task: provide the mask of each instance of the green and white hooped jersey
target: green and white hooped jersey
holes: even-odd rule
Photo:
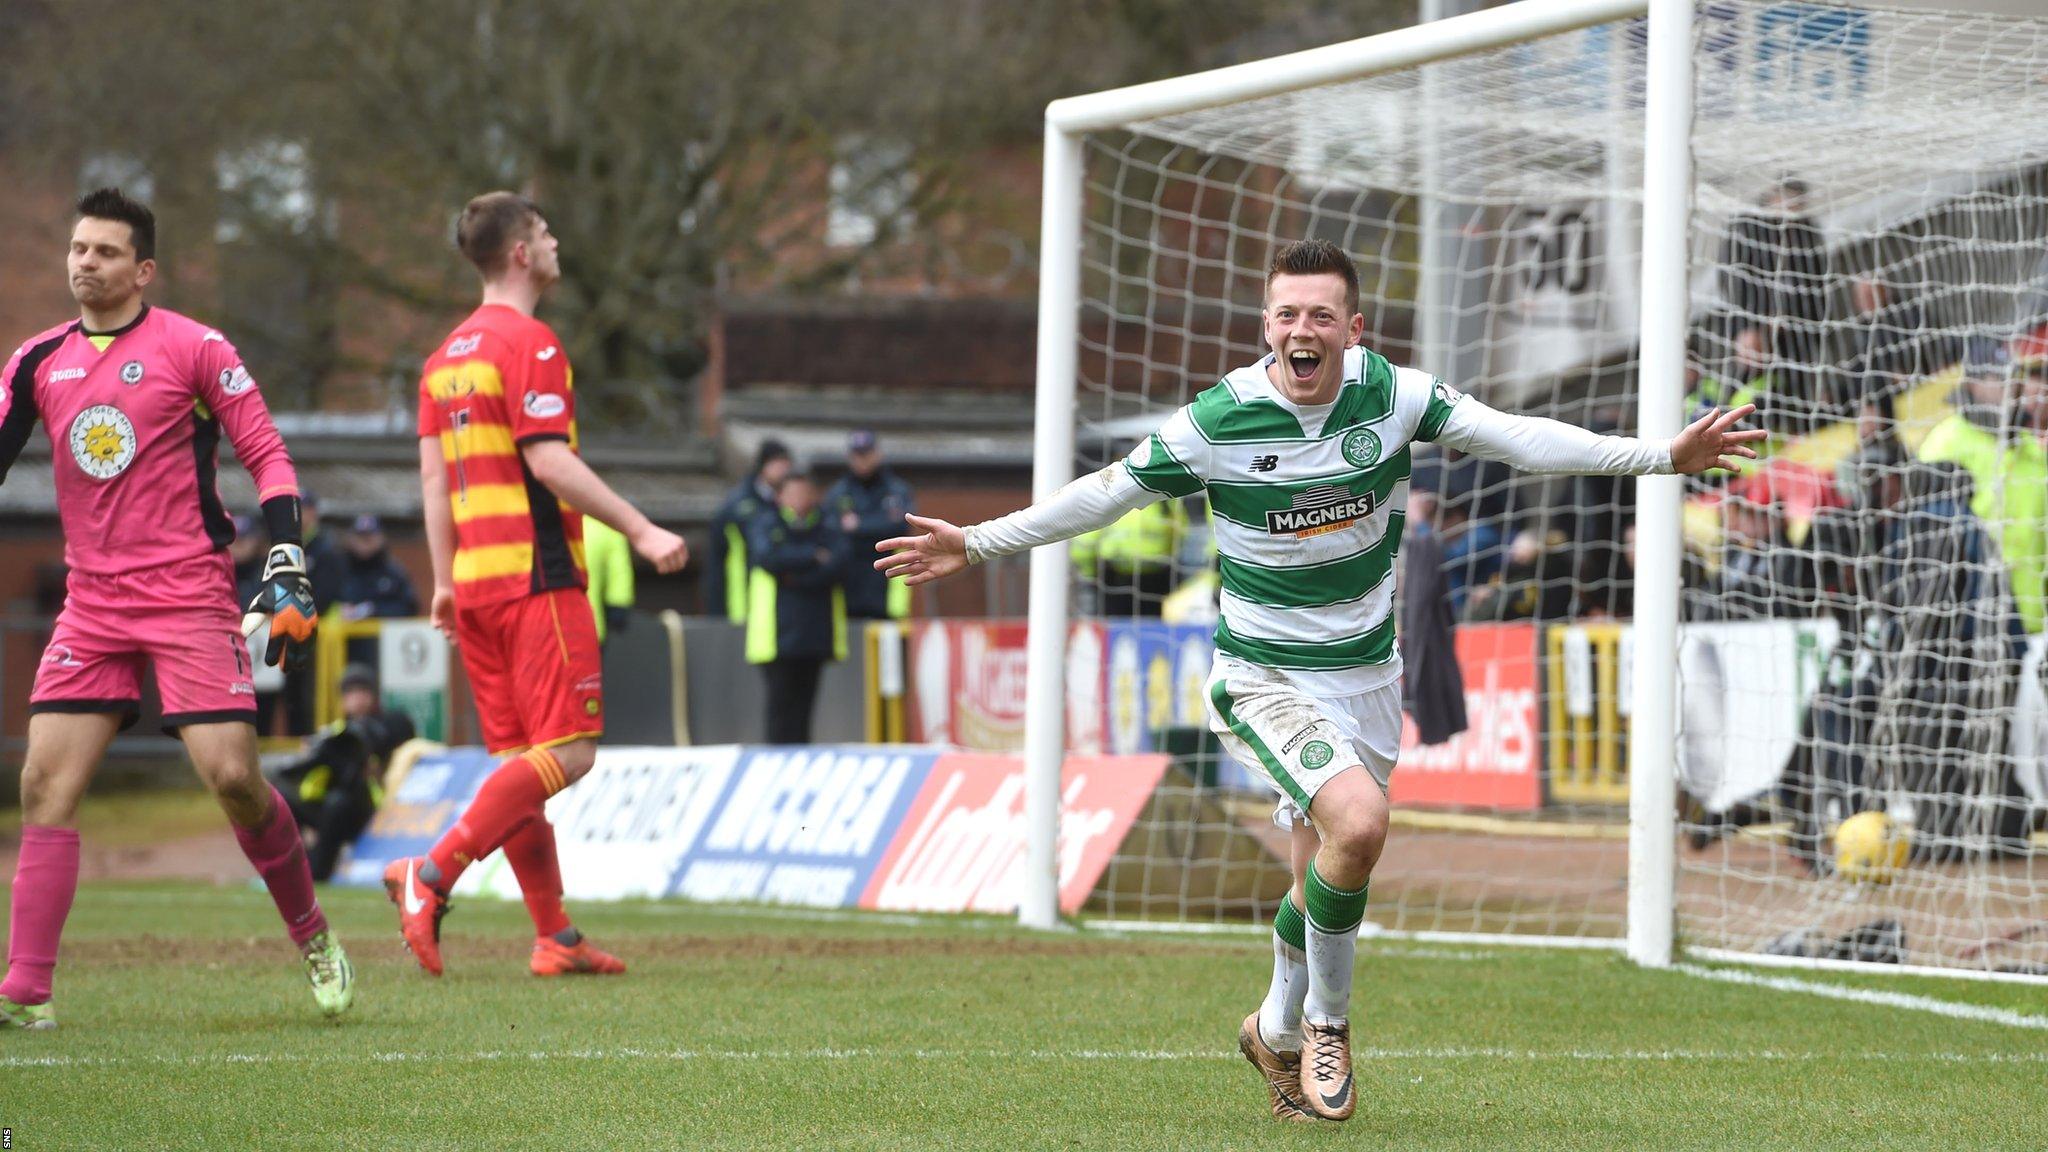
[[[1395,563],[1407,506],[1411,441],[1434,441],[1462,396],[1427,373],[1394,366],[1370,349],[1352,348],[1344,353],[1344,381],[1333,403],[1299,407],[1282,396],[1266,376],[1272,356],[1233,372],[1173,415],[1125,461],[1132,479],[1152,492],[1175,498],[1206,490],[1212,512],[1221,587],[1218,653],[1279,670],[1334,696],[1369,691],[1398,677],[1401,668],[1394,627]]]

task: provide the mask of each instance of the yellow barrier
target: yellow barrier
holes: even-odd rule
[[[865,693],[865,734],[868,743],[902,743],[906,741],[905,697],[907,629],[900,621],[873,622],[864,629]]]
[[[1544,639],[1549,673],[1549,798],[1559,803],[1626,804],[1629,795],[1627,765],[1629,725],[1620,696],[1619,671],[1623,661],[1622,640],[1626,626],[1609,622],[1550,626]]]
[[[380,635],[384,621],[375,617],[353,621],[343,620],[337,612],[322,616],[319,625],[319,640],[315,650],[316,689],[315,694],[315,725],[320,728],[341,717],[340,696],[340,682],[347,665],[347,644],[350,639],[364,638],[375,639]]]
[[[676,747],[687,747],[693,744],[688,719],[687,669],[684,621],[680,613],[671,608],[659,613],[659,619],[667,637],[671,680],[671,712],[673,720],[673,737]]]
[[[347,648],[349,640],[379,638],[384,625],[394,620],[371,618],[353,621],[343,620],[338,613],[321,618],[315,665],[315,726],[323,726],[341,717],[340,682],[347,666]],[[671,609],[660,612],[658,620],[666,636],[671,688],[670,705],[675,746],[688,746],[691,742],[688,720],[688,702],[683,617]],[[901,698],[894,702],[896,740],[900,740],[903,726]],[[446,702],[445,722],[453,729],[456,701],[451,693]],[[414,623],[423,618],[398,618],[398,622]],[[300,741],[292,737],[288,746],[296,748]]]

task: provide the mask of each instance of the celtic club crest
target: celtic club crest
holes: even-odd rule
[[[1373,431],[1363,428],[1351,430],[1344,437],[1341,444],[1342,454],[1347,461],[1356,467],[1369,468],[1379,461],[1382,449],[1381,441]]]

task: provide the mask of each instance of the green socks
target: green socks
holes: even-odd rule
[[[1319,1024],[1347,1023],[1357,935],[1367,904],[1367,885],[1348,892],[1325,883],[1311,862],[1304,886],[1307,898],[1306,953],[1309,986],[1304,1008],[1306,1018]]]

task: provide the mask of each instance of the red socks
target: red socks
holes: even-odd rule
[[[16,873],[12,882],[7,975],[0,983],[0,995],[23,1004],[37,1004],[49,1001],[60,936],[75,895],[80,867],[80,839],[75,828],[24,825]]]
[[[553,936],[572,926],[562,903],[563,889],[553,826],[544,816],[531,820],[503,844],[503,851],[520,887],[538,936]]]
[[[254,829],[233,826],[234,835],[244,854],[262,878],[295,944],[302,945],[329,927],[314,892],[314,883],[298,826],[284,797],[271,787],[272,811],[262,827]]]
[[[500,764],[486,780],[467,809],[428,854],[440,874],[434,886],[444,893],[450,890],[465,867],[504,845],[529,822],[541,817],[546,800],[567,786],[561,763],[547,749],[531,749]],[[552,831],[545,840],[552,860]]]

